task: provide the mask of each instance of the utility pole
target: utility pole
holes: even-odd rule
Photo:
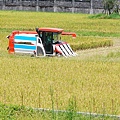
[[[93,0],[90,0],[90,14],[93,14]]]
[[[5,0],[3,0],[3,4],[2,2],[3,6],[2,4],[2,10],[5,10]]]
[[[74,8],[75,0],[72,0],[72,13],[74,13]]]
[[[38,0],[36,0],[36,11],[39,11]]]
[[[56,0],[54,0],[54,8],[53,6],[54,12],[57,12],[57,7]]]
[[[23,9],[22,4],[22,0],[20,0],[20,5],[19,10],[22,10]]]

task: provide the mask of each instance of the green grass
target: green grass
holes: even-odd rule
[[[31,120],[35,119],[34,120],[61,120],[61,119],[64,120],[92,120],[90,119],[94,120],[98,120],[102,119],[107,120],[117,120],[117,118],[116,117],[102,116],[97,116],[95,117],[91,115],[86,115],[78,114],[74,111],[69,111],[72,110],[70,105],[70,110],[67,110],[67,112],[55,112],[48,110],[50,111],[35,110],[32,108],[28,108],[24,106],[12,105],[10,105],[0,104],[0,119],[5,120]],[[54,118],[53,116],[54,113]]]
[[[109,15],[100,13],[100,14],[93,15],[88,18],[94,18],[107,19],[120,19],[120,14],[116,13],[113,13]]]
[[[85,14],[56,13],[34,12],[7,11],[6,11],[0,11],[0,102],[6,104],[11,104],[23,106],[47,108],[52,109],[52,108],[56,109],[65,110],[68,106],[69,100],[73,95],[76,99],[76,111],[91,112],[99,113],[104,114],[111,114],[120,115],[120,84],[119,80],[120,76],[119,74],[120,68],[120,60],[119,51],[115,52],[111,52],[105,56],[100,55],[91,57],[87,56],[84,59],[80,53],[79,56],[69,58],[57,57],[33,58],[29,56],[21,55],[12,55],[8,54],[6,49],[8,45],[8,41],[5,36],[9,35],[13,30],[33,30],[37,27],[55,27],[62,28],[66,31],[71,31],[77,33],[77,38],[73,40],[69,37],[63,37],[64,40],[70,43],[74,50],[82,49],[86,49],[101,46],[105,46],[104,44],[110,46],[114,39],[120,39],[120,24],[119,20],[107,19],[91,19]],[[53,93],[52,102],[51,99],[51,87]]]

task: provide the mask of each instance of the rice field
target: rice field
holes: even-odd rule
[[[6,36],[10,34],[14,30],[33,30],[37,27],[55,27],[62,28],[66,31],[71,31],[77,33],[77,38],[73,40],[66,37],[67,41],[71,43],[71,46],[75,44],[78,46],[83,43],[84,43],[90,47],[89,43],[93,43],[97,41],[108,40],[112,41],[116,38],[120,40],[120,24],[119,20],[106,19],[91,19],[87,17],[90,15],[82,14],[58,13],[31,12],[9,11],[0,11],[0,103],[10,104],[23,105],[30,107],[38,108],[47,108],[52,109],[54,106],[54,109],[64,110],[68,108],[69,99],[74,98],[73,100],[76,101],[76,111],[89,112],[120,115],[120,72],[120,59],[119,50],[117,56],[96,56],[91,60],[87,57],[83,59],[78,56],[73,58],[53,57],[39,58],[29,57],[31,56],[9,55],[6,49],[8,45],[8,40],[7,42]],[[109,59],[112,58],[112,61]],[[76,48],[73,49],[77,50]]]

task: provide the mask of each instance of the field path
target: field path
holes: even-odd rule
[[[77,53],[79,57],[84,57],[82,58],[86,57],[90,57],[96,55],[107,55],[107,54],[112,52],[116,52],[120,51],[120,38],[116,38],[118,39],[114,39],[113,41],[113,43],[114,41],[113,46],[107,47],[103,47],[91,49],[84,50],[80,50],[75,53]]]

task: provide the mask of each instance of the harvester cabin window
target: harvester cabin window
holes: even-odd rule
[[[61,40],[61,36],[60,33],[53,33],[53,38],[54,42],[56,42],[60,40]]]
[[[53,45],[52,47],[53,41],[53,32],[45,32],[44,36],[45,34],[45,43],[44,47],[46,52],[46,54],[53,54]]]
[[[52,43],[53,39],[53,33],[51,32],[46,32],[46,43]]]

